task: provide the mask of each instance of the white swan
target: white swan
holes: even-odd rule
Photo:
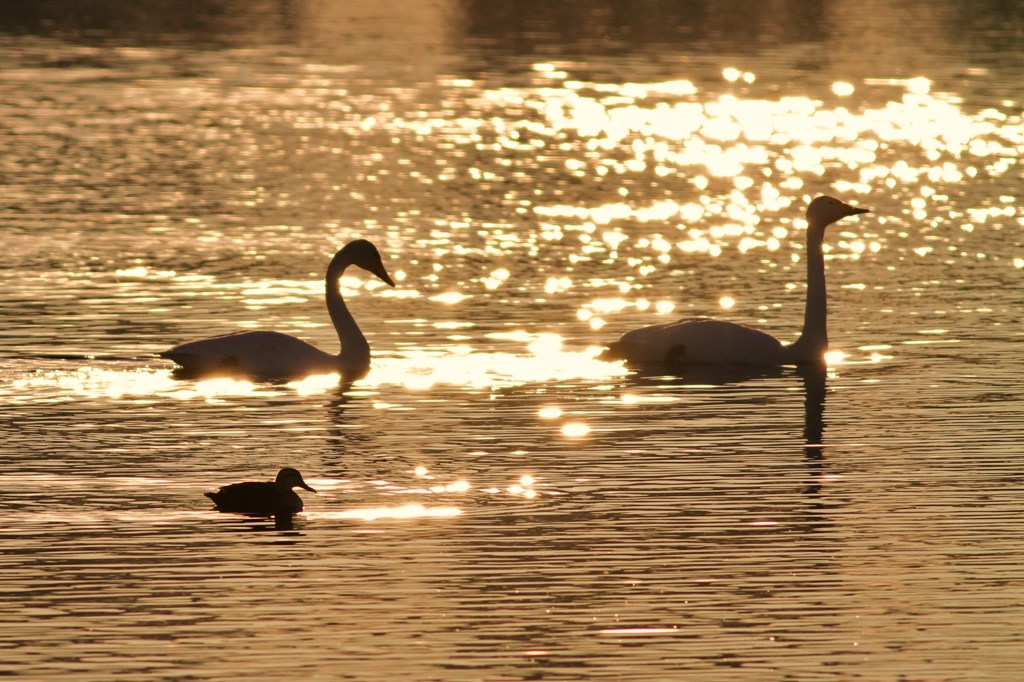
[[[607,348],[600,359],[624,359],[629,363],[645,365],[687,363],[754,365],[777,365],[822,362],[828,347],[825,273],[822,246],[825,227],[845,217],[869,212],[865,209],[850,206],[832,197],[819,195],[807,207],[807,293],[803,330],[796,342],[786,346],[770,335],[740,324],[707,318],[688,318],[668,323],[648,326],[628,332]]]
[[[182,373],[192,376],[224,374],[272,378],[287,378],[339,372],[345,382],[360,378],[368,372],[370,364],[370,352],[368,343],[348,309],[338,288],[340,278],[348,266],[355,265],[375,275],[391,286],[396,286],[384,267],[378,251],[371,242],[360,239],[349,243],[336,253],[328,266],[325,279],[327,308],[341,343],[341,352],[337,356],[327,353],[295,337],[274,331],[253,331],[232,333],[184,343],[159,354],[177,363]]]

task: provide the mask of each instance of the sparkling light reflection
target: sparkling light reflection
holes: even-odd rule
[[[558,223],[545,226],[544,239],[564,239],[575,232],[580,237],[580,260],[600,254],[615,260],[628,248],[630,262],[642,276],[669,260],[669,250],[715,256],[734,245],[743,251],[780,248],[784,234],[764,235],[762,223],[789,223],[793,204],[802,205],[805,181],[822,177],[829,168],[845,169],[847,177],[834,180],[835,191],[845,194],[869,194],[878,190],[914,195],[912,219],[932,223],[957,216],[933,184],[958,182],[977,175],[981,166],[990,178],[1007,173],[1024,139],[1021,117],[1008,117],[993,109],[969,112],[955,96],[934,91],[932,80],[919,76],[902,79],[865,79],[863,83],[833,82],[823,100],[805,96],[761,97],[730,92],[709,98],[690,82],[616,83],[565,80],[564,87],[505,88],[484,92],[498,111],[530,111],[540,118],[492,118],[499,146],[527,136],[540,146],[568,135],[583,141],[564,162],[567,171],[578,178],[680,173],[698,192],[685,198],[631,201],[627,186],[620,189],[622,201],[600,204],[538,202],[532,209],[538,217]],[[670,233],[632,239],[617,225],[655,222]],[[755,75],[732,66],[722,69],[722,78],[731,83],[755,83]],[[840,246],[857,253],[886,247],[885,239]],[[885,102],[879,105],[840,106],[832,98],[846,98],[863,93],[865,102]],[[970,207],[971,218],[989,207]],[[918,154],[892,154],[897,147]],[[717,186],[726,179],[733,189]],[[976,166],[961,161],[972,157]]]
[[[505,491],[511,495],[520,496],[529,499],[535,498],[538,494],[534,487],[536,480],[532,475],[527,474],[520,477],[519,481],[507,487]]]
[[[590,433],[591,429],[588,425],[580,422],[571,422],[563,425],[561,429],[562,434],[568,437],[575,438],[585,436]]]
[[[606,379],[627,374],[627,370],[621,366],[597,360],[594,356],[600,349],[588,348],[582,351],[563,350],[563,338],[554,334],[519,331],[498,333],[489,335],[493,339],[525,342],[528,354],[471,352],[452,354],[434,351],[406,351],[403,358],[384,358],[376,361],[370,375],[361,383],[376,386],[387,384],[403,385],[410,389],[425,390],[439,384],[479,388],[516,385],[527,383],[581,379]]]
[[[95,367],[85,367],[77,370],[58,370],[15,380],[11,385],[18,393],[35,395],[34,400],[58,402],[79,398],[136,399],[160,395],[180,400],[190,400],[199,399],[211,402],[230,397],[241,397],[274,394],[273,388],[248,381],[228,378],[220,378],[194,382],[183,382],[175,380],[169,370],[154,371],[150,370],[132,371],[109,370]]]
[[[599,634],[606,635],[637,635],[660,634],[675,634],[681,631],[676,627],[638,627],[634,628],[610,628],[599,630]]]
[[[390,507],[381,507],[357,509],[333,512],[329,511],[306,512],[306,516],[312,519],[351,519],[365,521],[390,520],[425,518],[445,518],[458,516],[463,513],[459,507],[427,507],[421,504],[411,503],[405,505]]]
[[[831,367],[843,364],[844,360],[849,356],[845,352],[838,350],[832,350],[825,353],[825,360],[827,365]]]

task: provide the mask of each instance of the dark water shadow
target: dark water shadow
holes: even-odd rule
[[[226,517],[221,527],[227,531],[235,533],[267,532],[271,531],[284,533],[284,537],[304,537],[302,529],[305,525],[305,521],[301,520],[296,524],[296,515],[283,513],[272,515],[243,514],[231,512],[218,512]]]
[[[358,431],[349,427],[353,419],[345,412],[357,403],[358,397],[348,392],[352,385],[346,386],[340,384],[330,392],[330,398],[325,405],[326,415],[326,435],[325,440],[326,452],[322,460],[324,469],[332,476],[340,478],[348,478],[347,454],[353,449],[353,444],[364,438]]]
[[[806,494],[816,496],[821,492],[821,482],[824,471],[825,457],[823,436],[825,427],[824,414],[827,386],[827,367],[823,365],[809,365],[798,368],[804,390],[804,458],[811,475],[811,482],[803,489]]]
[[[824,363],[814,363],[791,366],[765,366],[713,365],[693,363],[677,367],[673,373],[666,374],[664,366],[639,368],[632,380],[638,385],[721,386],[740,384],[747,382],[795,376],[800,379],[804,395],[803,456],[809,470],[811,482],[804,488],[804,493],[813,496],[820,495],[825,467],[824,416],[827,387],[828,366]]]
[[[794,372],[794,368],[781,366],[719,365],[695,363],[689,363],[666,369],[662,364],[651,366],[638,366],[634,368],[636,372],[633,376],[634,382],[640,385],[673,385],[694,386],[699,385],[718,386],[743,383],[749,381],[761,379],[780,378]]]
[[[367,394],[357,390],[350,390],[350,386],[339,385],[329,393],[329,398],[324,405],[326,430],[323,453],[321,460],[323,475],[344,479],[364,480],[387,479],[394,475],[394,453],[381,449],[382,435],[377,429],[365,428],[366,419],[373,419],[373,415],[366,414],[367,404],[373,401]]]
[[[39,0],[7,3],[0,15],[0,32],[15,35],[61,36],[86,43],[125,43],[148,45],[192,45],[204,48],[280,44],[318,48],[328,54],[349,55],[351,43],[410,61],[422,57],[427,46],[443,53],[488,50],[489,56],[507,54],[579,59],[581,55],[648,55],[653,61],[669,50],[692,53],[754,53],[773,47],[823,41],[849,32],[842,19],[878,13],[868,2],[856,9],[837,3],[778,0],[765,4],[734,0],[645,0],[636,3],[619,0],[447,0],[425,3],[420,0],[396,0],[386,3],[228,0],[171,0],[125,3],[118,0]],[[944,43],[970,45],[993,42],[1009,45],[1022,20],[1021,4],[1004,0],[934,0],[928,4],[930,21],[918,30],[918,41],[926,45]],[[88,54],[49,62],[54,66],[82,64],[105,66],[108,62]],[[365,25],[381,26],[366,37],[358,28]],[[402,37],[407,48],[404,54],[394,46]]]

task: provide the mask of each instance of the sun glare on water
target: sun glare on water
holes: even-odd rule
[[[366,521],[416,519],[423,518],[444,518],[457,517],[463,513],[460,508],[452,506],[430,507],[416,503],[412,503],[403,505],[363,508],[340,511],[326,511],[306,512],[307,516],[312,519],[341,519]]]
[[[372,371],[363,383],[370,385],[398,384],[414,390],[425,390],[438,384],[471,388],[484,388],[540,382],[585,379],[600,380],[624,375],[628,372],[623,367],[595,359],[594,349],[565,350],[562,337],[556,334],[520,332],[490,334],[492,339],[524,343],[526,352],[470,352],[450,353],[434,350],[406,350],[400,358],[384,358],[376,362]]]

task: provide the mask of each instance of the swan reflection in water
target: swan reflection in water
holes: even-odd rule
[[[812,482],[805,487],[804,492],[816,496],[821,490],[821,480],[824,473],[824,413],[829,365],[823,361],[815,363],[804,363],[793,366],[756,366],[689,363],[678,366],[675,373],[666,375],[664,368],[659,371],[649,368],[634,375],[634,381],[640,385],[724,386],[758,380],[782,378],[793,375],[800,378],[804,395],[804,457],[811,474]]]
[[[811,475],[811,481],[805,488],[804,492],[811,495],[817,495],[821,490],[824,471],[824,414],[828,368],[823,364],[799,365],[796,371],[800,374],[804,390],[804,457]]]

